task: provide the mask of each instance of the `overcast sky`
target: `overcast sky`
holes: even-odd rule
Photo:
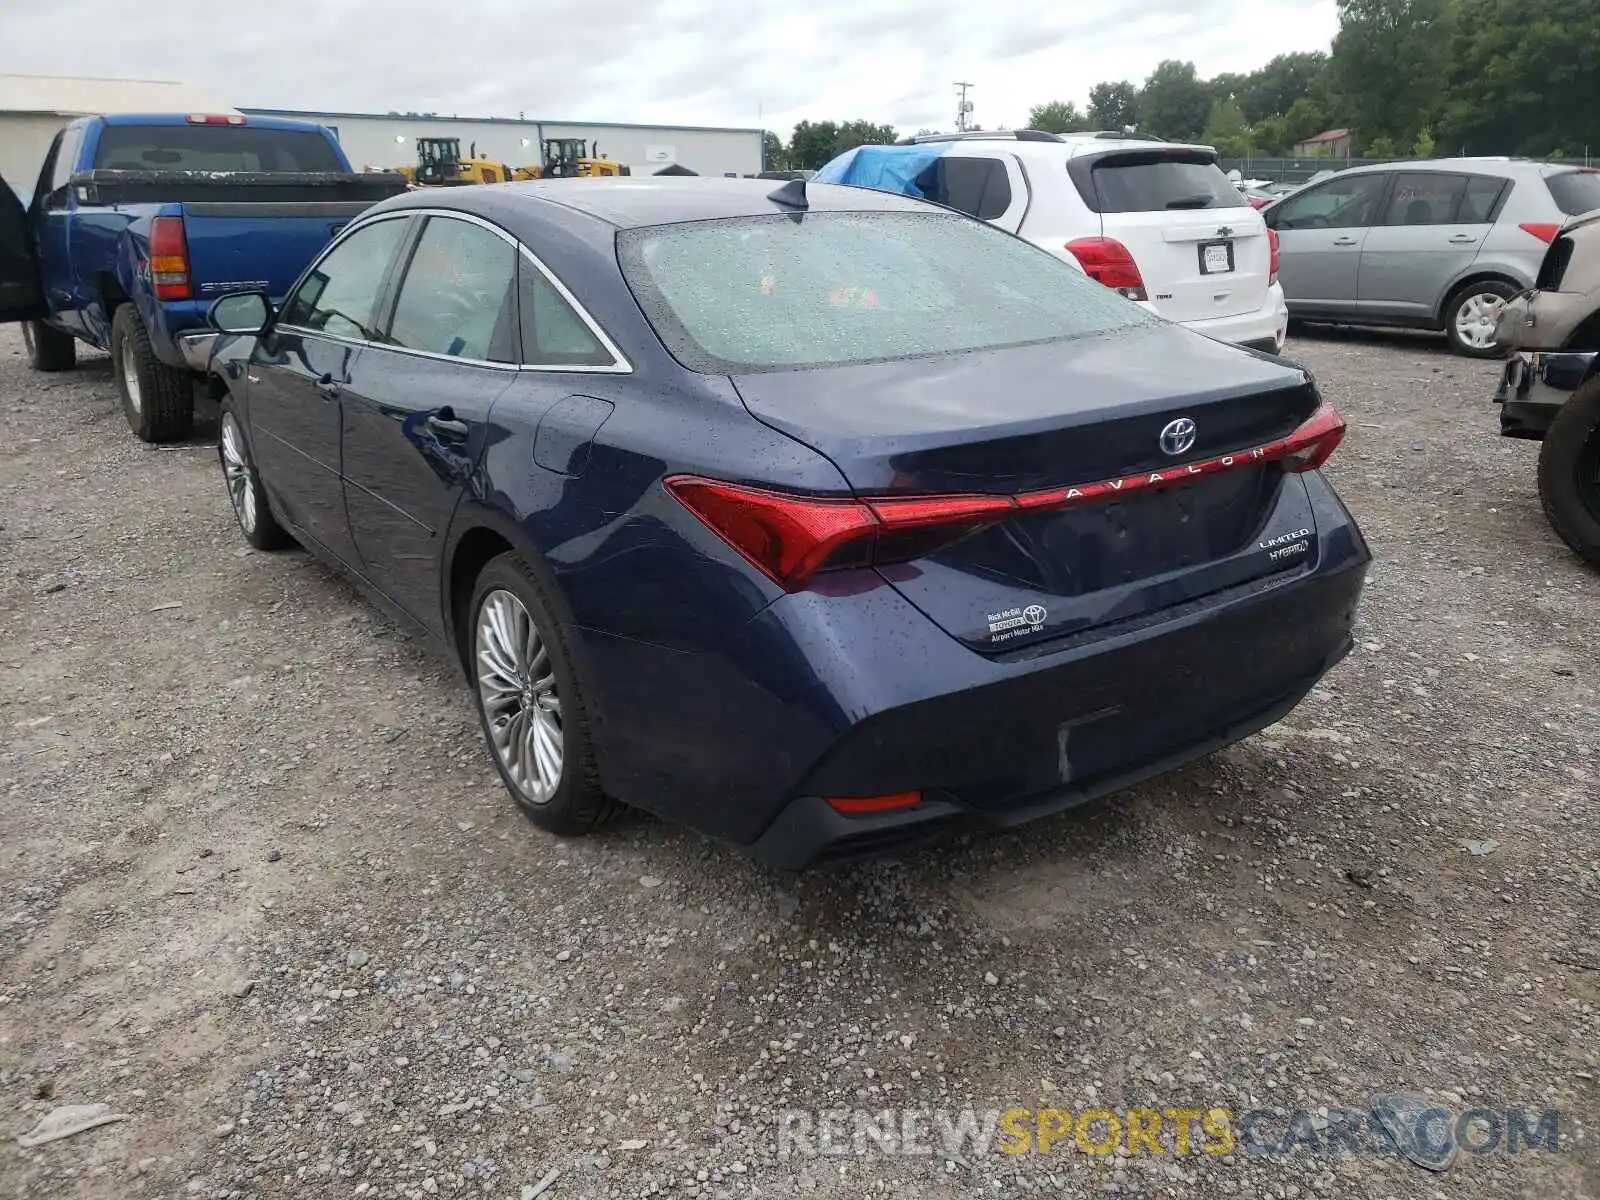
[[[954,124],[954,80],[971,81],[976,120],[987,126],[1023,124],[1030,105],[1055,98],[1084,104],[1090,85],[1106,79],[1141,79],[1162,58],[1192,59],[1203,76],[1254,68],[1280,52],[1327,48],[1336,27],[1335,0],[716,0],[283,0],[251,5],[174,5],[164,0],[64,0],[55,4],[0,0],[0,72],[184,80],[235,106],[373,112],[413,110],[462,115],[676,124],[765,125],[785,136],[796,120],[864,118],[890,122],[905,132]]]

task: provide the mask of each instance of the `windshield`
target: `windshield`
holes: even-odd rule
[[[644,311],[675,356],[695,371],[732,374],[812,366],[829,366],[969,351],[1078,337],[1152,322],[1157,319],[1038,248],[968,218],[942,213],[886,212],[779,215],[641,228],[619,234],[619,254],[625,274]]]
[[[1553,199],[1564,214],[1573,216],[1583,214],[1600,208],[1600,170],[1584,169],[1548,176],[1546,182]]]
[[[1239,191],[1209,156],[1176,157],[1174,151],[1114,156],[1095,162],[1092,173],[1097,212],[1120,213],[1191,209],[1238,207],[1245,203]]]
[[[183,125],[161,126],[109,125],[102,129],[93,164],[98,169],[225,172],[342,172],[344,168],[327,139],[320,132],[217,125]]]

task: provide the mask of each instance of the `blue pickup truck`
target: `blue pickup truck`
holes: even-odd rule
[[[243,289],[262,289],[279,301],[315,254],[357,213],[408,186],[402,175],[354,172],[330,130],[314,124],[233,114],[87,116],[69,123],[54,140],[27,208],[0,179],[0,322],[23,322],[29,365],[40,371],[63,371],[75,365],[77,340],[110,352],[122,406],[135,435],[151,443],[186,437],[192,426],[197,382],[203,380],[212,340],[205,314],[215,297]]]

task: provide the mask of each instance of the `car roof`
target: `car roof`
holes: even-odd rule
[[[480,207],[502,213],[522,208],[529,200],[555,204],[619,228],[626,228],[728,218],[779,215],[796,211],[774,202],[770,197],[781,188],[795,186],[768,180],[716,177],[611,177],[534,181],[452,189],[441,196],[438,190],[422,190],[387,203],[385,207],[444,206],[472,211]],[[945,211],[938,206],[907,197],[840,185],[804,183],[809,211]]]
[[[1348,168],[1336,174],[1364,174],[1379,171],[1403,171],[1408,173],[1451,172],[1468,171],[1514,177],[1525,175],[1545,176],[1583,168],[1581,163],[1546,162],[1532,159],[1487,156],[1483,157],[1458,156],[1451,158],[1419,160],[1400,160]]]

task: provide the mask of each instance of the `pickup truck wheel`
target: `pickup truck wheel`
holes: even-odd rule
[[[242,424],[231,401],[223,401],[219,434],[219,456],[230,500],[239,526],[247,541],[257,549],[268,551],[282,549],[292,544],[292,539],[275,518],[253,462]]]
[[[1600,567],[1600,377],[1595,377],[1579,388],[1557,413],[1542,443],[1539,461],[1538,479],[1541,504],[1553,529],[1572,550],[1593,565]]]
[[[165,364],[156,357],[143,321],[131,304],[123,304],[115,312],[110,346],[114,376],[126,419],[134,433],[143,441],[155,443],[179,440],[190,435],[193,425],[193,383],[188,373]]]
[[[1499,358],[1504,350],[1496,338],[1496,328],[1501,310],[1508,299],[1519,290],[1508,282],[1490,279],[1467,284],[1454,294],[1446,304],[1444,316],[1445,331],[1454,351],[1466,357],[1481,358]]]
[[[37,320],[23,322],[23,336],[29,364],[32,369],[43,372],[58,372],[72,369],[76,363],[76,341],[73,337]]]

